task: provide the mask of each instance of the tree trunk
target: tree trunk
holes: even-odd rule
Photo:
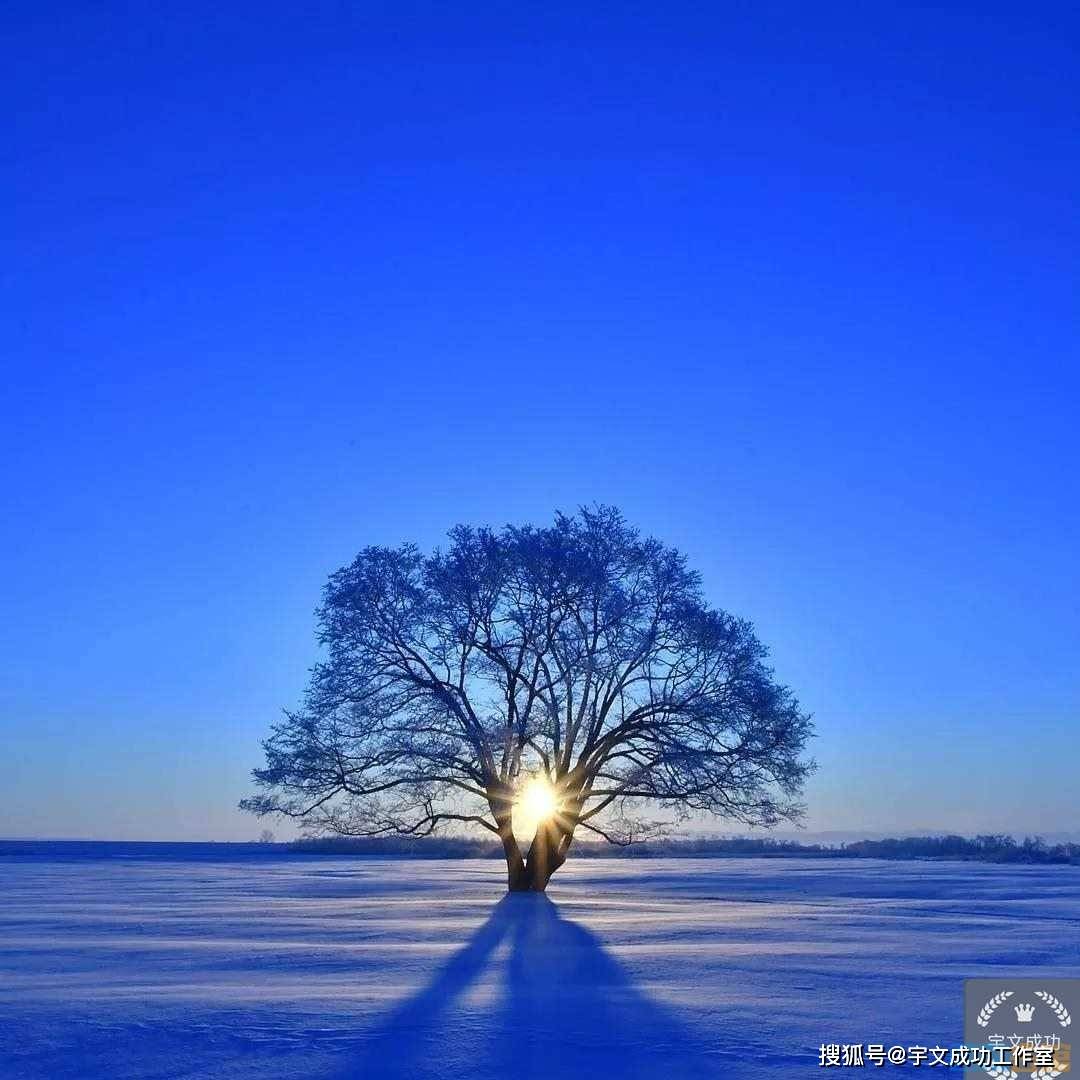
[[[515,841],[514,850],[517,855],[517,862],[511,863],[511,853],[507,850],[508,876],[508,889],[512,892],[544,892],[552,875],[565,862],[566,854],[572,840],[572,832],[566,832],[554,822],[545,822],[538,827],[526,859],[521,859],[520,850]]]
[[[523,891],[528,891],[527,878],[527,867],[516,839],[513,833],[509,817],[498,822],[500,838],[503,844],[507,868],[508,891],[512,892]]]

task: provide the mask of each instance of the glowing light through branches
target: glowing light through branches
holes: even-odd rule
[[[557,813],[559,808],[556,792],[544,776],[533,776],[521,788],[516,802],[514,814],[515,832],[521,832],[531,836],[542,822],[547,821]]]

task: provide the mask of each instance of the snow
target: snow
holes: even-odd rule
[[[201,1078],[253,1080],[488,1077],[775,1078],[817,1075],[820,1043],[961,1044],[963,978],[994,975],[1080,977],[1080,867],[1025,867],[832,859],[572,860],[554,877],[547,896],[503,896],[503,872],[498,862],[382,860],[270,855],[235,857],[208,849],[155,848],[155,857],[66,856],[47,845],[0,857],[0,1072],[4,1080]]]

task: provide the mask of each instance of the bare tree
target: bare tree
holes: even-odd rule
[[[510,891],[542,891],[563,861],[578,828],[620,845],[648,837],[668,822],[700,812],[748,824],[769,826],[800,816],[799,792],[813,763],[801,759],[812,725],[789,690],[775,681],[750,623],[705,605],[698,577],[678,552],[631,529],[615,509],[600,507],[557,518],[551,527],[454,528],[448,549],[424,556],[414,546],[368,548],[329,579],[317,618],[326,659],[314,668],[303,708],[287,713],[264,744],[266,763],[253,774],[263,792],[240,803],[246,810],[299,818],[308,832],[346,835],[429,834],[441,826],[479,826],[499,836],[505,852]],[[521,819],[523,792],[537,821],[526,853],[515,836],[515,814]]]

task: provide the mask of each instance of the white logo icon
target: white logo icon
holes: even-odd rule
[[[977,1026],[987,1029],[995,1022],[995,1013],[1015,994],[1015,990],[1002,990],[989,997],[979,1010],[976,1019]],[[1042,989],[1030,991],[1052,1012],[1061,1028],[1065,1029],[1071,1026],[1072,1018],[1065,1003],[1049,991]],[[988,1064],[984,1061],[980,1063],[984,1072],[995,1080],[1020,1080],[1020,1074],[1014,1066],[1004,1061]],[[1030,1072],[1030,1080],[1053,1080],[1069,1070],[1068,1063],[1059,1062],[1056,1057],[1051,1065],[1036,1068]],[[1032,1003],[1022,1003],[1013,1006],[1018,1023],[1028,1024],[1033,1022],[1033,1016],[1036,1006]],[[1015,1036],[1018,1045],[1021,1036]],[[1028,1040],[1038,1037],[1028,1036]]]

